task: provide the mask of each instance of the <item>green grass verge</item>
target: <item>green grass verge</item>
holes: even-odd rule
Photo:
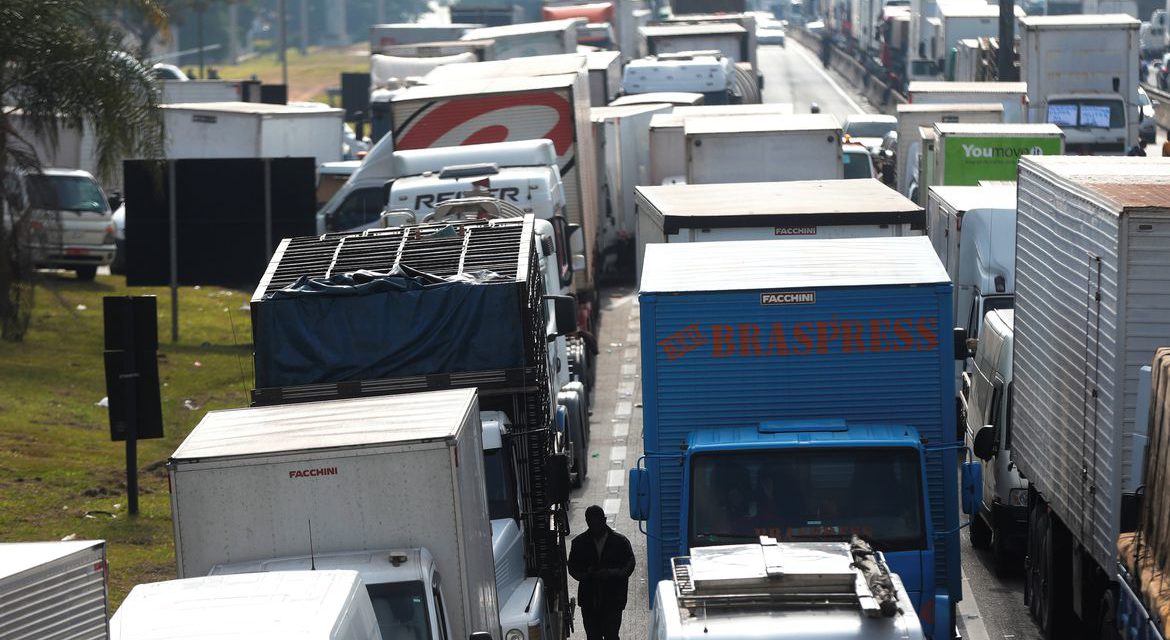
[[[242,309],[251,293],[210,287],[180,289],[180,342],[170,343],[170,294],[167,288],[127,288],[123,277],[98,277],[95,282],[80,282],[68,274],[47,273],[37,288],[31,328],[23,344],[0,342],[0,542],[54,540],[73,535],[80,539],[105,539],[109,547],[111,611],[119,605],[134,584],[175,578],[174,552],[165,461],[208,409],[246,406],[252,373],[250,314]],[[143,295],[158,294],[160,347],[159,362],[165,438],[139,442],[140,515],[130,519],[126,510],[124,444],[110,441],[107,410],[96,405],[106,394],[104,380],[102,298],[108,295]]]

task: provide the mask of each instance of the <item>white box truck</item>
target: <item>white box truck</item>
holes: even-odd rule
[[[657,114],[651,119],[649,136],[650,152],[650,171],[648,184],[659,185],[664,183],[685,180],[686,169],[683,126],[686,118],[699,116],[768,114],[773,115],[792,115],[793,105],[785,103],[767,103],[760,104],[676,106],[670,114]]]
[[[357,555],[350,566],[342,560],[329,567],[359,570],[374,600],[404,593],[423,602],[431,612],[445,607],[453,638],[467,638],[471,632],[486,631],[499,640],[500,632],[491,532],[486,498],[479,403],[474,388],[388,396],[215,411],[208,412],[168,461],[178,577],[207,576],[216,566],[290,559],[303,564],[315,557]],[[395,603],[378,606],[380,624],[387,624]]]
[[[908,101],[913,104],[963,103],[997,103],[1003,105],[1003,123],[1028,123],[1027,112],[1028,86],[1023,82],[956,82],[934,81],[912,81],[908,88]]]
[[[1029,569],[1025,577],[1032,613],[1048,637],[1078,637],[1083,629],[1094,635],[1102,628],[1098,613],[1114,602],[1118,534],[1136,528],[1136,495],[1143,481],[1141,461],[1148,424],[1134,417],[1140,393],[1139,371],[1159,346],[1170,343],[1170,196],[1170,158],[1022,157],[1018,185],[1016,280],[1013,371],[1012,457],[1031,484],[1028,545]]]
[[[1003,122],[1003,106],[998,103],[913,103],[897,105],[896,112],[898,123],[897,131],[898,135],[896,179],[899,192],[913,199],[912,188],[916,188],[919,159],[921,151],[921,139],[918,135],[918,127],[931,126],[938,122],[952,123],[959,122],[977,122],[998,123]]]
[[[684,137],[687,183],[694,184],[796,180],[843,179],[842,132],[840,123],[831,114],[781,115],[740,115],[687,118],[684,124]]]
[[[1039,16],[1021,19],[1020,64],[1021,76],[1028,84],[1028,122],[1056,124],[1065,130],[1070,151],[1081,154],[1123,154],[1138,141],[1138,127],[1141,114],[1138,91],[1139,77],[1137,72],[1140,46],[1139,20],[1124,14],[1103,15]]]
[[[194,103],[207,102],[232,102],[241,100],[241,90],[238,82],[223,80],[160,80],[156,82],[160,90],[159,99],[160,104]]]
[[[307,640],[380,640],[396,637],[424,637],[415,632],[415,619],[404,616],[400,623],[380,630],[371,600],[357,572],[340,570],[314,570],[199,577],[136,585],[110,621],[111,640],[207,640],[230,637],[273,638],[303,638]],[[423,613],[397,604],[401,614]],[[386,635],[383,630],[399,634]]]
[[[936,141],[933,167],[929,186],[942,185],[973,186],[984,180],[1012,180],[1016,178],[1018,159],[1024,156],[1059,155],[1064,152],[1064,135],[1060,128],[1049,124],[936,123],[934,127]]]
[[[317,167],[325,162],[340,161],[342,153],[343,110],[325,107],[317,108],[242,102],[220,102],[216,103],[188,103],[161,105],[166,133],[164,155],[167,159],[313,157]]]
[[[638,271],[640,282],[642,258],[647,244],[783,238],[836,238],[922,235],[925,222],[923,209],[874,179],[743,183],[739,184],[695,184],[637,187],[636,192]]]
[[[71,638],[100,639],[108,637],[108,570],[104,541],[84,541],[0,543],[0,637],[10,640],[41,640],[49,638]]]
[[[493,51],[496,60],[533,56],[565,54],[577,53],[577,33],[579,26],[585,25],[585,20],[580,18],[569,19],[515,24],[480,28],[468,30],[460,39],[465,40],[493,40],[495,44]]]
[[[397,602],[395,610],[402,618],[380,628],[370,598],[357,571],[329,570],[311,570],[200,577],[136,585],[110,621],[111,640],[208,640],[232,637],[269,638],[302,638],[306,640],[380,640],[399,637],[421,638],[426,618],[421,608],[405,606],[407,602]]]
[[[602,257],[602,270],[633,273],[635,264],[635,240],[636,230],[634,190],[637,185],[648,184],[650,168],[649,125],[652,117],[670,112],[670,105],[653,104],[619,107],[593,107],[591,117],[594,124],[594,137],[600,169],[599,218],[599,244]]]
[[[996,4],[967,0],[941,0],[937,6],[938,17],[941,22],[940,41],[942,49],[941,56],[945,61],[945,77],[949,80],[958,79],[954,77],[955,68],[952,54],[962,39],[990,37],[998,37],[999,29],[998,20],[1000,7]],[[1023,9],[1015,5],[1015,18],[1024,17]]]
[[[606,106],[620,95],[622,88],[622,63],[620,51],[593,51],[586,54],[590,88],[591,106],[596,107]]]

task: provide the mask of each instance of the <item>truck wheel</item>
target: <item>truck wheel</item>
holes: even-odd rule
[[[1009,547],[1002,532],[993,528],[991,548],[993,555],[994,566],[997,577],[1003,578],[1013,574],[1019,567],[1012,562],[1018,558]]]
[[[1029,513],[1028,570],[1025,579],[1025,598],[1032,616],[1044,637],[1053,640],[1080,635],[1067,633],[1075,617],[1071,607],[1071,550],[1068,534],[1060,530],[1060,525],[1039,495],[1033,494]]]
[[[1102,640],[1120,640],[1120,634],[1117,628],[1116,615],[1117,608],[1116,603],[1116,594],[1111,588],[1106,588],[1102,595],[1098,611],[1098,623],[1099,631],[1096,637]]]
[[[986,549],[991,546],[992,538],[992,531],[980,513],[976,513],[971,516],[970,524],[968,528],[970,541],[972,546],[977,549]]]
[[[86,266],[78,266],[73,269],[75,272],[78,280],[83,281],[92,281],[96,278],[97,266],[88,265]]]

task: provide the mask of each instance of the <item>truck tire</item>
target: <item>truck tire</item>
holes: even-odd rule
[[[83,266],[74,267],[77,279],[81,281],[92,281],[96,278],[97,266],[87,265]]]
[[[1068,534],[1062,531],[1062,526],[1034,489],[1031,493],[1028,529],[1028,557],[1025,581],[1025,601],[1029,607],[1029,611],[1044,637],[1051,640],[1071,637],[1067,632],[1074,616],[1071,607],[1071,587],[1070,552]]]
[[[970,524],[968,528],[969,537],[971,545],[976,549],[987,549],[991,547],[993,532],[991,528],[980,513],[976,513],[971,516]]]
[[[580,489],[587,474],[588,466],[588,448],[586,432],[586,425],[587,415],[584,408],[582,395],[583,385],[577,381],[565,386],[557,395],[557,404],[565,408],[567,421],[567,435],[571,442],[572,453],[571,466],[571,487]]]

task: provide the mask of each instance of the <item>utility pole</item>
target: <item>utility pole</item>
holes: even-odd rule
[[[279,33],[280,59],[282,70],[282,82],[287,90],[288,82],[287,45],[287,35],[286,0],[279,0],[279,20],[280,18]]]
[[[1015,17],[1014,13],[1015,7],[1013,0],[999,0],[999,35],[998,39],[999,45],[997,53],[998,80],[1002,82],[1017,81],[1017,72],[1014,65]]]

